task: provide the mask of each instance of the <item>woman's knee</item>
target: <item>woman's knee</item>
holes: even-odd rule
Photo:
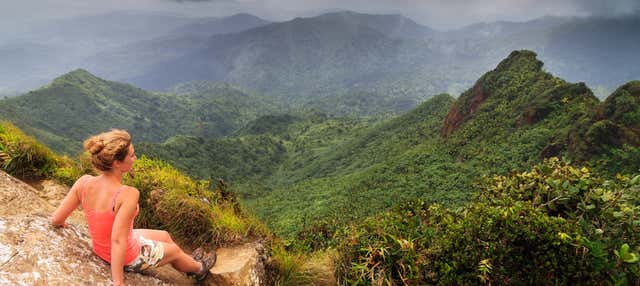
[[[163,230],[162,232],[164,233],[162,234],[168,242],[174,243],[174,242],[170,234],[171,233],[167,233],[169,232]]]
[[[163,243],[164,251],[164,257],[168,259],[169,260],[173,260],[178,257],[185,253],[181,249],[178,245],[171,243]]]
[[[155,230],[156,234],[156,239],[161,241],[164,242],[171,243],[175,243],[172,238],[170,234],[166,231],[162,230]]]

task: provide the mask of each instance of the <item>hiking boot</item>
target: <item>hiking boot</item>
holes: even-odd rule
[[[201,247],[199,247],[193,251],[191,255],[194,260],[199,261],[201,260],[205,253],[205,250]]]
[[[194,277],[197,281],[201,281],[205,279],[210,272],[210,269],[215,265],[217,258],[215,251],[211,251],[203,256],[200,261],[202,265],[202,269],[200,272],[194,273]]]

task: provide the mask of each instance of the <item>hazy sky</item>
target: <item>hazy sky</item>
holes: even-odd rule
[[[489,22],[499,20],[508,20],[523,21],[546,15],[572,16],[602,15],[606,16],[635,13],[640,12],[640,0],[467,0],[23,0],[19,1],[1,0],[3,2],[0,11],[0,25],[16,25],[28,20],[43,20],[53,17],[65,17],[108,12],[114,10],[129,10],[160,11],[193,16],[225,16],[241,12],[247,12],[271,20],[287,20],[297,16],[309,16],[338,9],[345,9],[367,13],[398,13],[409,17],[422,24],[439,29],[449,29],[477,22]]]

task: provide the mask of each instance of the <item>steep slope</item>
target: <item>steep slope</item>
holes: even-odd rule
[[[161,142],[174,135],[182,134],[209,137],[218,137],[231,133],[261,113],[268,113],[274,106],[255,95],[250,95],[228,85],[211,85],[196,91],[179,95],[163,94],[153,94],[130,85],[103,80],[83,70],[76,70],[58,78],[48,85],[24,95],[0,101],[0,116],[13,122],[57,151],[72,153],[80,149],[80,141],[92,134],[112,128],[121,128],[134,131],[134,141]]]
[[[566,151],[565,141],[568,132],[577,121],[584,120],[592,116],[599,101],[584,84],[570,84],[541,70],[543,63],[537,59],[535,53],[528,51],[515,51],[498,65],[496,69],[486,74],[477,81],[473,88],[463,93],[447,116],[442,131],[452,152],[459,161],[473,161],[492,166],[493,171],[506,172],[513,168],[520,169],[538,161],[544,148],[558,140],[555,153],[546,155],[559,155],[562,150]]]

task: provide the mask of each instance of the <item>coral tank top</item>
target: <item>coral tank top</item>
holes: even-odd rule
[[[90,234],[92,240],[93,250],[99,257],[111,264],[111,235],[116,213],[114,212],[115,200],[124,186],[117,189],[112,196],[110,209],[108,211],[98,212],[90,209],[85,206],[84,199],[86,187],[86,181],[90,176],[86,174],[81,190],[81,200],[85,216],[87,221]],[[131,263],[140,253],[140,244],[137,235],[133,230],[133,222],[139,211],[139,207],[137,207],[132,221],[129,227],[129,232],[127,238],[125,257],[125,265]]]

